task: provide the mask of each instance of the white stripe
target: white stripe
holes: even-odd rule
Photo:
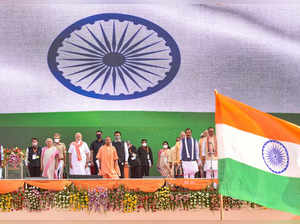
[[[187,156],[187,158],[191,158],[190,157],[187,145],[187,138],[185,136],[185,148]]]
[[[246,132],[225,124],[217,124],[216,126],[218,146],[219,151],[218,153],[220,159],[226,158],[230,158],[237,161],[256,168],[272,173],[265,163],[262,156],[262,149],[264,144],[270,139]],[[300,158],[300,145],[284,141],[280,141],[286,148],[288,152],[289,158],[289,164],[286,170],[278,175],[292,177],[300,177],[300,166],[299,162]]]

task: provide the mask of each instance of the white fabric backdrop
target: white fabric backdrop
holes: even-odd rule
[[[109,4],[108,0],[101,3],[83,4],[84,1],[68,2],[68,4],[57,4],[45,1],[41,5],[35,1],[17,2],[5,0],[1,2],[0,17],[0,113],[27,112],[106,110],[180,111],[203,112],[214,112],[214,97],[213,90],[216,89],[221,93],[246,103],[261,110],[269,112],[300,112],[299,96],[300,92],[300,5],[294,4],[234,4],[218,5],[182,4],[177,1],[164,4],[125,4]],[[164,28],[177,41],[181,54],[181,64],[179,72],[172,82],[161,90],[151,95],[138,99],[123,101],[110,101],[91,98],[74,93],[57,81],[48,68],[47,59],[47,53],[52,42],[66,27],[83,18],[100,13],[124,13],[144,18],[153,22]]]

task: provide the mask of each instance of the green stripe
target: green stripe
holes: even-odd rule
[[[0,114],[0,143],[8,147],[18,146],[23,148],[29,145],[32,137],[37,137],[42,145],[47,136],[52,136],[56,132],[62,133],[62,141],[68,144],[73,140],[74,133],[80,131],[83,135],[85,141],[89,144],[95,139],[95,131],[100,128],[104,131],[104,136],[108,135],[112,136],[115,130],[121,131],[124,139],[128,139],[132,141],[134,145],[139,146],[141,138],[148,138],[150,146],[153,150],[155,162],[157,159],[157,152],[161,147],[162,141],[166,140],[173,146],[175,142],[175,139],[181,131],[188,127],[192,128],[194,137],[199,138],[200,133],[208,127],[214,125],[214,113],[178,112],[156,112],[134,111],[91,111],[87,112],[64,112],[42,113],[28,113],[6,114]],[[275,115],[300,125],[300,116],[296,114],[275,114]],[[159,175],[154,166],[151,170],[151,175]]]
[[[221,159],[219,162],[219,193],[225,196],[230,196],[237,199],[249,201],[271,208],[300,215],[300,178],[285,177],[267,172],[261,170],[244,164],[231,159]]]
[[[91,111],[89,112],[62,112],[40,113],[26,113],[4,114],[0,114],[0,127],[41,127],[93,127],[101,125],[104,126],[110,126],[119,127],[123,126],[130,127],[138,127],[142,126],[147,127],[173,127],[195,125],[201,126],[201,123],[208,124],[214,124],[214,113],[179,112],[157,112],[135,111]]]
[[[110,126],[114,125],[117,127],[124,125],[134,127],[140,126],[149,127],[153,126],[155,124],[156,127],[164,127],[167,125],[171,127],[195,125],[202,126],[206,124],[212,125],[214,122],[214,113],[180,112],[157,112],[135,111],[89,111],[87,112],[59,112],[37,113],[18,113],[0,114],[0,127],[93,127],[101,125],[104,126]],[[300,125],[300,114],[274,113],[273,115],[291,122]]]
[[[114,131],[118,130],[122,132],[123,139],[130,140],[136,147],[140,146],[140,140],[144,138],[148,139],[149,145],[152,149],[155,163],[157,160],[157,152],[161,147],[162,141],[167,140],[172,147],[175,143],[175,140],[181,131],[188,127],[192,128],[194,137],[198,138],[201,132],[206,128],[214,125],[214,113],[191,113],[169,112],[142,112],[100,111],[95,112],[68,112],[46,113],[33,113],[11,114],[0,114],[0,144],[11,147],[15,146],[24,147],[28,146],[31,142],[31,137],[37,137],[42,145],[47,136],[53,136],[53,133],[58,132],[62,134],[62,141],[68,145],[73,139],[74,133],[80,131],[83,135],[84,140],[89,144],[95,139],[95,131],[100,128],[104,131],[104,136],[108,135],[113,136]],[[150,169],[150,175],[155,176],[159,175],[155,166]]]

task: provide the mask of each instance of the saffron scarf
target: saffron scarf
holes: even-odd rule
[[[81,161],[82,159],[80,151],[80,147],[82,146],[83,142],[84,141],[80,141],[79,145],[77,142],[73,142],[72,144],[73,144],[75,148],[78,161]]]

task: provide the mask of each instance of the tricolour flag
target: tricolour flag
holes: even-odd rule
[[[223,95],[216,93],[216,124],[217,138],[219,146],[219,177],[220,185],[219,192],[224,195],[243,200],[254,202],[267,207],[298,214],[300,214],[300,168],[298,159],[300,155],[300,127],[266,113],[260,111]]]

